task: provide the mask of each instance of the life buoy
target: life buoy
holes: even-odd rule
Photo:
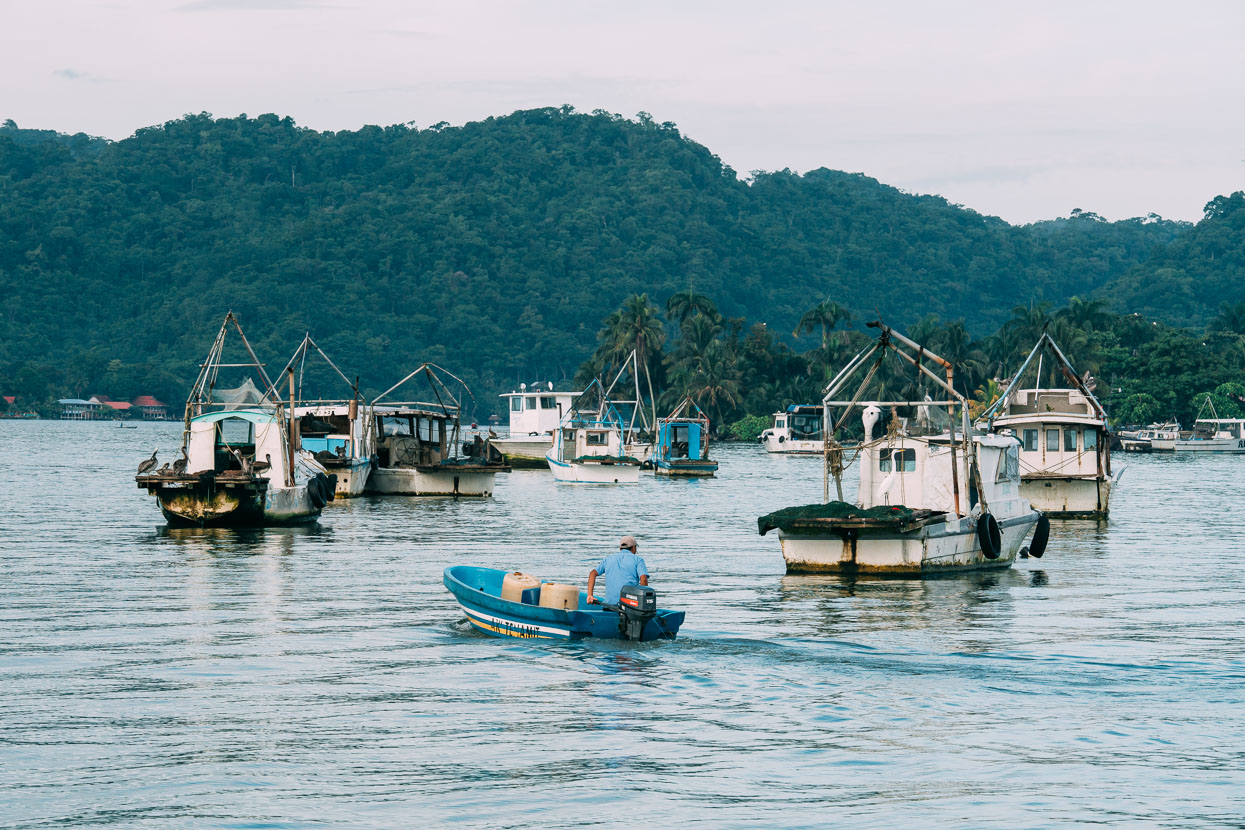
[[[977,522],[977,535],[983,555],[990,560],[996,560],[1000,555],[1002,543],[1001,531],[997,522],[991,514],[984,512]]]
[[[1044,514],[1040,516],[1036,526],[1029,547],[1029,555],[1036,558],[1041,558],[1046,548],[1049,539],[1050,525],[1050,520]]]
[[[316,509],[320,509],[324,507],[326,503],[326,499],[322,489],[322,483],[319,475],[308,480],[307,485],[307,490],[310,501]]]

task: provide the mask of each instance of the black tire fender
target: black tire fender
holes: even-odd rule
[[[336,487],[338,479],[336,474],[329,474],[324,476],[324,493],[327,501],[334,501],[336,493]]]
[[[1029,547],[1029,555],[1036,558],[1041,558],[1045,551],[1049,540],[1050,526],[1050,520],[1044,514],[1040,516],[1034,531]]]
[[[319,475],[307,481],[307,490],[310,501],[316,509],[322,509],[327,502],[322,489],[322,483]]]
[[[1000,557],[1002,543],[1001,532],[997,521],[990,513],[983,513],[977,523],[977,535],[983,555],[990,560],[994,560]]]

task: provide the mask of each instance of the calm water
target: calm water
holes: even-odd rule
[[[331,504],[316,527],[255,531],[166,531],[154,501],[132,483],[134,468],[156,445],[171,460],[179,426],[0,422],[0,825],[275,827],[452,825],[497,827],[644,824],[718,827],[1151,825],[1206,828],[1245,823],[1244,543],[1241,488],[1245,458],[1130,457],[1109,525],[1056,522],[1047,556],[1004,572],[920,582],[785,576],[776,537],[756,535],[757,514],[821,497],[818,460],[767,457],[757,446],[721,446],[721,479],[694,482],[642,479],[639,487],[566,487],[535,471],[500,476],[495,499],[481,503],[372,498]],[[622,533],[636,534],[664,604],[688,610],[677,643],[539,646],[473,634],[440,580],[443,567],[459,562],[522,570],[578,584]]]

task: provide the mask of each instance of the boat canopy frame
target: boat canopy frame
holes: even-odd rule
[[[1049,353],[1055,362],[1055,365],[1072,387],[1083,395],[1089,403],[1095,417],[1101,419],[1105,430],[1108,424],[1108,417],[1105,410],[1089,388],[1086,382],[1075,370],[1070,361],[1062,351],[1048,332],[1044,330],[1036,343],[1000,397],[985,410],[978,420],[986,423],[989,430],[993,431],[995,419],[1010,403],[1021,386],[1021,380],[1034,359],[1038,358],[1037,375],[1035,379],[1035,390],[1041,390],[1042,363],[1041,358],[1043,351]]]
[[[954,368],[951,363],[878,320],[867,322],[867,327],[877,329],[879,333],[877,338],[853,357],[826,386],[822,400],[823,418],[823,503],[830,503],[830,479],[834,479],[839,502],[844,501],[842,481],[844,448],[837,439],[838,433],[857,406],[875,405],[920,407],[945,406],[950,413],[956,406],[960,407],[962,441],[957,448],[954,418],[949,418],[949,442],[955,514],[962,515],[958,468],[957,449],[962,453],[971,477],[976,479],[975,486],[982,509],[987,510],[973,438],[967,399],[954,388]],[[918,377],[925,376],[948,396],[943,400],[887,401],[862,400],[865,393],[889,352],[917,370]],[[839,397],[867,365],[867,370],[852,396],[846,400]],[[945,379],[929,367],[930,362],[944,369]],[[843,412],[836,421],[832,416],[831,408],[842,408]]]

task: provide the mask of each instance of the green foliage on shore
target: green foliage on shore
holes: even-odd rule
[[[219,119],[193,114],[116,142],[0,126],[0,391],[34,403],[101,392],[121,399],[148,392],[176,405],[183,399],[226,309],[235,310],[264,361],[280,366],[307,330],[368,393],[379,392],[423,359],[439,362],[464,377],[476,391],[481,416],[498,408],[494,393],[533,379],[567,381],[597,346],[598,322],[630,297],[646,294],[664,330],[640,321],[629,342],[667,348],[663,335],[688,353],[661,385],[702,389],[712,418],[762,410],[777,399],[806,397],[854,334],[804,317],[821,298],[857,312],[856,323],[878,311],[897,325],[913,326],[927,314],[963,323],[957,337],[979,338],[1009,321],[1014,304],[1038,306],[1137,282],[1148,263],[1197,260],[1188,280],[1204,279],[1240,241],[1226,238],[1240,214],[1231,196],[1195,228],[1155,218],[1105,222],[1090,214],[1016,227],[931,196],[912,196],[862,175],[825,170],[761,172],[744,181],[706,148],[642,114],[632,121],[610,113],[579,114],[565,107],[523,111],[458,127],[369,126],[355,131],[317,132],[275,115]],[[1182,318],[1209,320],[1223,300],[1245,302],[1245,289],[1224,274],[1220,288],[1171,307]],[[664,299],[681,293],[713,297],[714,308],[663,309]],[[810,359],[796,353],[816,341],[819,353]],[[796,370],[807,359],[818,367],[811,376]]]
[[[978,413],[999,397],[1043,332],[1049,333],[1079,372],[1090,374],[1097,387],[1096,393],[1117,426],[1177,419],[1188,426],[1208,400],[1220,417],[1238,417],[1245,406],[1245,335],[1233,329],[1236,309],[1226,305],[1207,331],[1174,328],[1136,315],[1121,315],[1108,311],[1103,302],[1073,297],[1066,307],[1053,312],[1047,304],[1014,307],[1011,318],[991,334],[974,339],[962,319],[943,323],[936,315],[925,315],[904,333],[953,364],[955,385]],[[797,332],[811,333],[817,340],[800,353],[776,340],[764,324],[749,325],[744,318],[721,319],[710,297],[698,297],[697,306],[706,310],[673,315],[667,324],[677,329],[666,350],[649,353],[650,364],[659,365],[666,384],[658,400],[659,410],[689,394],[708,414],[718,434],[750,442],[769,426],[770,415],[791,405],[817,403],[828,380],[872,339],[869,333],[834,328],[853,316],[849,310],[822,302],[810,308]],[[912,385],[910,373],[884,363],[877,376],[878,392],[887,398],[920,399],[924,391]],[[616,364],[602,363],[600,351],[581,367],[581,380],[609,372]],[[598,335],[603,345],[614,342],[617,312],[609,317]],[[1048,363],[1041,382],[1047,386],[1067,386]],[[1024,383],[1034,383],[1036,368],[1026,372]],[[635,308],[639,298],[630,298],[623,308]],[[667,306],[684,308],[684,299]]]

